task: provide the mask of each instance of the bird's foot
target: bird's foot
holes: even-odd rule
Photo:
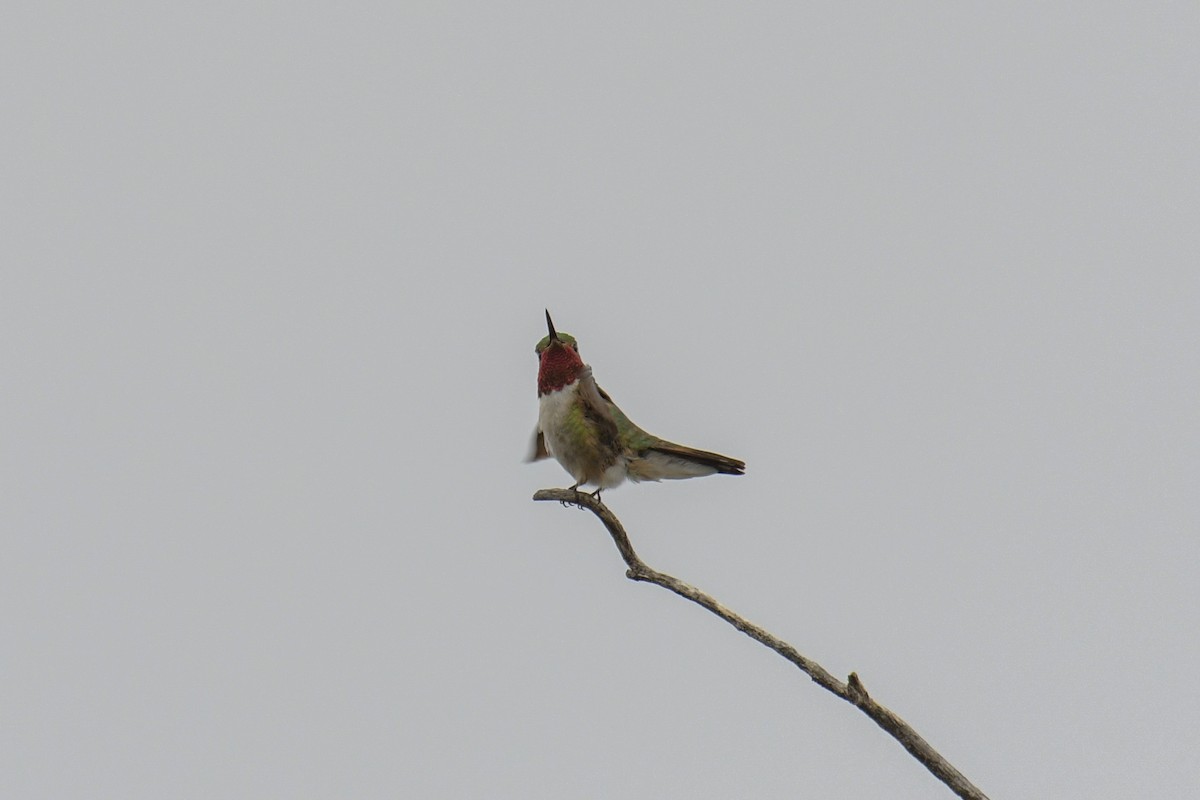
[[[583,505],[576,501],[568,501],[564,500],[559,502],[565,507],[568,505],[574,505],[581,510],[585,510]],[[584,493],[580,492],[578,487],[581,483],[577,483],[567,488],[567,491],[571,491],[577,496]]]

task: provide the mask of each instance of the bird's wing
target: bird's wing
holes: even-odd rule
[[[610,451],[619,453],[622,448],[619,428],[612,411],[615,407],[594,381],[591,366],[585,366],[579,376],[579,396],[582,401],[584,414],[593,425],[603,448]]]
[[[620,433],[625,440],[627,445],[637,448],[651,441],[653,437],[634,424],[614,402],[609,394],[598,384],[594,384],[597,392],[603,401],[608,412],[616,424]]]
[[[535,428],[531,441],[530,448],[525,460],[528,463],[548,458],[550,455],[546,447],[543,433],[539,428]]]

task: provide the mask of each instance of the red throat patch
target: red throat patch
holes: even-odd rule
[[[541,353],[538,377],[538,397],[558,390],[575,381],[584,366],[583,362],[576,351],[568,345],[553,343]]]

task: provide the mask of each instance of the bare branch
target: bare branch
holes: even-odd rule
[[[960,797],[969,800],[987,800],[986,795],[976,787],[900,717],[871,698],[857,674],[852,672],[845,683],[840,681],[817,663],[799,653],[795,648],[717,602],[714,598],[671,576],[648,567],[637,555],[620,521],[601,501],[589,494],[567,489],[544,489],[534,493],[534,501],[556,501],[585,508],[594,513],[606,527],[628,569],[626,575],[632,580],[656,584],[707,609],[742,632],[776,652],[795,665],[820,686],[857,707],[910,752],[916,759]]]

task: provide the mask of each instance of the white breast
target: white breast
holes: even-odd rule
[[[572,468],[574,460],[570,443],[564,436],[565,420],[575,402],[578,389],[577,383],[573,383],[558,390],[542,395],[539,399],[539,411],[538,426],[542,433],[547,450],[577,481],[581,476],[581,472]]]

